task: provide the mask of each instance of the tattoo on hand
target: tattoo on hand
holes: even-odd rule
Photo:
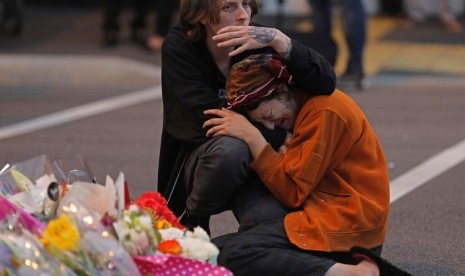
[[[248,33],[253,39],[259,43],[264,44],[270,43],[275,37],[277,33],[278,32],[274,29],[262,27],[253,27],[249,28]]]

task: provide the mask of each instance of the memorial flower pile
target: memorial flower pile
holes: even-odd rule
[[[41,156],[30,160],[7,166],[0,173],[0,275],[36,275],[40,274],[55,275],[173,275],[182,273],[186,275],[197,274],[233,275],[226,269],[215,264],[219,251],[210,241],[208,234],[199,227],[191,231],[182,226],[168,207],[166,199],[158,192],[146,192],[134,201],[130,200],[127,186],[122,172],[114,182],[108,175],[104,184],[98,183],[86,163],[81,167],[69,170],[58,162],[51,163],[46,156]]]

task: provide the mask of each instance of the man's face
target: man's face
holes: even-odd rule
[[[251,120],[262,123],[266,128],[273,129],[277,127],[287,130],[291,130],[294,125],[296,117],[296,105],[292,100],[275,97],[273,99],[261,102],[256,109],[249,112],[249,116]]]
[[[216,34],[221,28],[229,26],[248,26],[250,23],[251,15],[251,11],[250,0],[219,0],[223,2],[219,16],[219,23],[214,24],[207,20],[204,22],[207,32],[210,37]]]

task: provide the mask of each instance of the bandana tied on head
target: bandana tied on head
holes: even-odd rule
[[[281,83],[292,84],[292,77],[287,70],[281,57],[276,54],[255,54],[249,56],[232,66],[226,85],[227,97],[227,109],[235,109],[260,100],[270,95]]]

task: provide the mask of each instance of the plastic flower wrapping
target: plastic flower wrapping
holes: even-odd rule
[[[120,173],[115,181],[108,175],[104,184],[98,182],[86,160],[79,157],[70,162],[65,160],[51,162],[45,155],[7,166],[0,171],[0,275],[199,275],[233,275],[226,269],[215,264],[219,251],[210,241],[210,236],[199,226],[192,231],[185,229],[167,206],[166,199],[157,192],[147,192],[131,202],[124,174]]]

